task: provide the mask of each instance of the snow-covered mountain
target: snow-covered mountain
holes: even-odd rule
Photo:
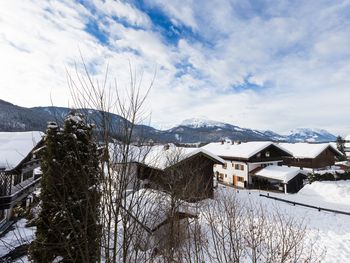
[[[230,124],[202,118],[185,119],[181,124],[169,130],[177,133],[177,138],[182,138],[183,141],[185,136],[181,135],[184,131],[184,127],[194,129],[201,134],[201,141],[207,136],[211,138],[216,137],[216,141],[223,138],[227,138],[233,140],[240,140],[244,141],[251,140],[268,140],[277,141],[300,142],[327,142],[336,140],[336,136],[323,129],[301,128],[294,129],[285,136],[269,130],[265,131],[261,131],[247,128],[243,128]]]
[[[156,142],[193,143],[201,142],[204,143],[227,139],[245,141],[261,140],[284,141],[298,142],[299,141],[311,141],[316,142],[335,141],[337,137],[324,130],[316,129],[296,129],[292,131],[287,135],[281,135],[271,131],[261,131],[237,126],[227,123],[201,118],[193,118],[184,121],[178,125],[168,130],[159,130],[146,125],[136,125],[134,132],[134,139],[140,137],[150,139]],[[5,101],[0,100],[0,131],[29,131],[36,130],[45,131],[47,122],[55,120],[60,124],[70,109],[63,107],[41,107],[27,108],[14,105]],[[89,109],[81,109],[93,121],[99,120],[101,112]],[[115,126],[123,125],[126,120],[115,114],[111,114],[110,117]]]
[[[184,126],[194,128],[203,128],[208,127],[206,128],[215,127],[224,127],[228,124],[220,122],[203,118],[190,118],[192,119],[187,119],[181,122],[178,126]]]
[[[302,142],[306,141],[309,142],[323,142],[334,141],[336,140],[336,136],[323,129],[307,128],[297,128],[292,130],[291,130],[287,137],[289,141]]]

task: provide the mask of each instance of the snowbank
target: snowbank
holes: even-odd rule
[[[311,184],[304,186],[304,188],[299,191],[298,195],[303,196],[306,198],[317,198],[329,203],[348,205],[350,211],[350,180],[347,181],[343,180],[344,181],[330,181],[314,182]]]

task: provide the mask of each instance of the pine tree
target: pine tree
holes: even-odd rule
[[[30,249],[31,258],[36,262],[49,262],[59,258],[61,262],[96,262],[99,254],[99,245],[100,231],[98,211],[100,201],[99,184],[99,177],[100,173],[96,145],[92,139],[92,126],[86,124],[81,114],[72,112],[66,117],[63,130],[59,130],[57,126],[49,126],[45,140],[45,147],[42,152],[42,168],[43,172],[42,185],[42,210],[40,214],[37,229],[36,239]]]
[[[337,148],[343,155],[342,157],[338,157],[339,161],[343,161],[346,160],[345,149],[345,141],[341,136],[337,136],[336,140],[336,144]]]

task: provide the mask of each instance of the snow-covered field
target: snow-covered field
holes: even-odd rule
[[[226,187],[220,186],[218,191],[229,195],[235,192],[237,197],[243,201],[251,200],[254,202],[260,202],[269,209],[277,209],[300,220],[306,220],[307,226],[307,230],[311,237],[317,237],[318,243],[326,249],[326,254],[322,261],[327,263],[340,262],[345,263],[350,261],[350,216],[320,211],[314,209],[297,206],[259,196],[260,192],[266,194],[267,192],[255,190],[236,190],[230,187]],[[334,182],[315,182],[310,185],[306,185],[298,194],[288,194],[268,193],[272,196],[321,207],[340,210],[350,212],[350,181],[338,181]]]
[[[336,262],[341,262],[343,263],[350,262],[350,216],[320,211],[314,209],[297,206],[259,196],[262,193],[266,194],[267,192],[255,190],[237,190],[233,188],[220,185],[216,192],[216,198],[224,195],[229,197],[234,196],[243,203],[249,201],[262,204],[269,211],[274,211],[276,209],[299,220],[305,220],[307,227],[307,231],[310,237],[318,240],[318,247],[326,249],[326,253],[321,262],[331,263]],[[272,196],[321,207],[340,210],[350,212],[350,181],[339,181],[335,182],[315,182],[311,185],[307,185],[297,194],[290,194],[268,193]],[[34,232],[33,228],[24,228],[25,220],[19,220],[16,225],[16,229],[10,232],[5,236],[1,238],[0,247],[0,255],[6,254],[10,248],[19,244],[19,240],[32,240]],[[213,200],[206,200],[205,203],[210,205]]]
[[[35,231],[34,233],[35,229],[34,227],[26,227],[27,220],[26,219],[22,219],[18,221],[13,225],[14,229],[6,234],[5,236],[1,237],[0,242],[0,257],[7,254],[8,253],[16,247],[20,245],[29,243],[34,239]]]

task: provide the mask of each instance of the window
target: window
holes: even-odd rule
[[[13,185],[17,185],[17,184],[21,183],[21,174],[15,174],[14,177],[14,181]]]
[[[24,181],[32,177],[33,175],[33,171],[28,171],[24,173],[23,174],[23,181]]]
[[[227,169],[227,164],[226,161],[223,165],[223,169]]]
[[[270,157],[270,152],[268,151],[265,152],[265,157]]]
[[[240,164],[235,164],[235,169],[238,170],[242,170],[243,172],[244,169],[244,165]]]
[[[225,178],[227,178],[227,174],[225,174]]]
[[[240,182],[244,182],[244,177],[238,177],[238,181]]]
[[[219,174],[217,179],[220,181],[223,181],[223,174],[221,173]]]
[[[260,158],[261,157],[261,153],[260,152],[257,154],[257,158]]]

